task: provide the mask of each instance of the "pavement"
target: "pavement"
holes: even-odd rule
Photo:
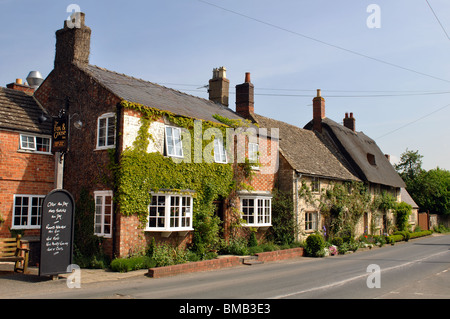
[[[30,266],[25,274],[21,273],[14,273],[14,263],[0,262],[0,298],[2,298],[2,294],[9,290],[8,289],[19,286],[24,286],[33,282],[38,282],[62,280],[66,282],[71,273],[60,274],[56,277],[46,276],[39,276],[39,271],[38,267]],[[82,284],[110,281],[123,280],[123,279],[140,277],[144,278],[148,273],[148,269],[137,270],[123,273],[116,272],[106,269],[86,269],[82,268],[80,273],[81,277],[80,279]],[[357,251],[367,250],[361,248]],[[395,243],[397,244],[401,244],[405,242]],[[432,234],[436,236],[441,234]],[[371,249],[376,249],[379,247],[375,247]]]
[[[67,280],[71,273],[61,274],[54,278],[50,276],[39,276],[39,271],[38,267],[28,267],[26,274],[20,273],[14,273],[14,263],[0,262],[0,287],[6,280],[13,281],[34,282],[38,281],[55,280]],[[147,275],[149,269],[145,269],[122,273],[112,271],[103,269],[83,269],[81,271],[81,279],[82,283],[90,283],[125,279],[133,277],[143,277]]]

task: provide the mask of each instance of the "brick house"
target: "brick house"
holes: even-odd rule
[[[51,124],[47,122],[42,123],[38,118],[45,112],[32,97],[34,89],[29,86],[18,83],[10,83],[7,88],[0,88],[0,237],[11,237],[18,233],[22,234],[24,239],[29,241],[31,250],[30,263],[34,262],[37,255],[33,245],[39,240],[40,228],[40,207],[44,198],[54,187],[54,157],[51,151]]]
[[[89,64],[90,35],[92,30],[84,24],[85,15],[80,13],[80,27],[70,28],[66,21],[63,29],[56,31],[56,50],[54,68],[35,93],[35,97],[46,109],[49,115],[54,117],[63,109],[71,120],[70,129],[69,151],[65,154],[64,167],[64,186],[78,202],[83,191],[87,192],[95,201],[94,224],[94,233],[102,238],[105,251],[112,256],[124,256],[143,249],[154,239],[158,242],[168,242],[183,246],[192,242],[196,215],[200,199],[205,197],[205,184],[214,184],[214,180],[206,176],[203,184],[197,180],[206,172],[198,171],[190,177],[188,172],[175,172],[181,167],[188,162],[194,165],[199,154],[201,163],[205,162],[208,153],[201,147],[205,142],[205,127],[223,132],[229,128],[234,134],[236,128],[228,123],[244,123],[242,116],[227,107],[228,101],[219,101],[213,96],[206,100],[149,82],[111,71]],[[223,192],[214,199],[216,217],[222,219],[225,239],[232,234],[232,213],[238,211],[249,226],[259,229],[259,237],[271,226],[271,192],[274,185],[276,171],[265,169],[265,162],[277,161],[278,151],[272,151],[272,143],[277,149],[278,141],[247,122],[244,132],[257,132],[246,139],[243,148],[239,142],[225,145],[225,136],[210,141],[211,167],[226,175],[226,165],[233,165],[232,173],[236,174],[240,151],[250,162],[259,160],[263,166],[251,167],[252,177],[244,176],[239,181],[247,185],[246,190],[234,189],[232,196]],[[149,175],[153,170],[164,172],[169,168],[179,175],[177,180],[165,179],[157,175]],[[200,125],[200,153],[195,153],[195,131]],[[138,154],[141,160],[130,160],[132,152],[144,144],[144,154]],[[155,154],[154,158],[159,164],[145,166],[149,157],[145,154]],[[141,204],[137,210],[144,210],[145,221],[132,211],[135,206]],[[240,135],[230,134],[232,142],[238,140]],[[220,82],[228,82],[222,70]],[[217,80],[218,71],[214,70],[212,82]],[[224,185],[216,185],[208,190],[212,192]],[[131,166],[135,170],[133,174],[126,175]],[[74,126],[75,121],[81,121],[83,125]],[[135,169],[141,163],[145,168]],[[119,178],[113,172],[123,173]],[[259,152],[266,148],[269,152]]]

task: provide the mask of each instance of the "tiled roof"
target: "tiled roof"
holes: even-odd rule
[[[194,96],[169,88],[150,82],[125,75],[92,65],[88,65],[82,68],[87,73],[116,96],[127,101],[136,103],[181,115],[197,119],[206,120],[218,123],[221,123],[213,117],[214,113],[230,119],[243,119],[229,108],[211,101]]]
[[[35,133],[38,134],[51,134],[51,121],[46,121],[43,123],[39,123],[39,116],[43,115],[43,110],[36,102],[32,96],[24,92],[16,90],[0,87],[0,129],[4,129]]]
[[[256,114],[252,117],[256,120],[260,127],[270,129],[275,128],[279,128],[279,142],[280,152],[290,164],[293,169],[302,174],[320,176],[335,179],[354,181],[360,180],[356,176],[349,171],[315,134],[314,132],[297,127],[284,122],[272,119]]]

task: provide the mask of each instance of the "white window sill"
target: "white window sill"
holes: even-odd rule
[[[148,228],[148,227],[143,231],[148,232],[157,232],[161,233],[161,236],[164,237],[168,237],[173,233],[178,233],[179,238],[180,237],[184,237],[189,231],[193,231],[195,229],[191,228],[176,228],[168,229]]]
[[[37,225],[39,226],[11,226],[11,230],[26,230],[41,229],[41,226]]]
[[[95,151],[99,151],[103,150],[114,149],[115,147],[115,145],[111,145],[109,146],[96,147],[94,150]]]
[[[50,152],[43,151],[39,151],[28,149],[19,149],[16,151],[20,153],[33,154],[50,155],[54,155]]]
[[[263,230],[265,230],[273,226],[270,224],[250,224],[244,223],[242,224],[241,225],[241,226],[246,227],[250,227],[257,228]]]

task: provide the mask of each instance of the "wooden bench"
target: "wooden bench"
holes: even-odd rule
[[[25,248],[22,248],[22,244],[21,235],[19,235],[15,238],[0,238],[0,262],[15,262],[14,271],[16,272],[20,271],[24,273],[26,272],[28,265],[29,253],[29,249]]]

